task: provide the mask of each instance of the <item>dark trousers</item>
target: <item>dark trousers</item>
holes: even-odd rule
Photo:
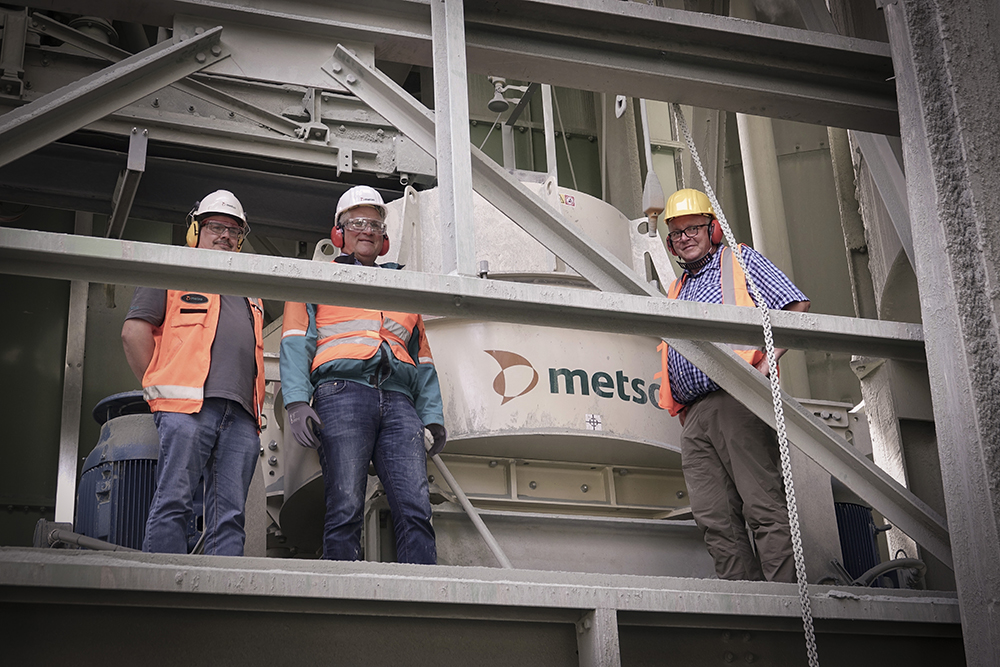
[[[682,466],[695,521],[702,530],[708,551],[713,558],[718,576],[723,579],[795,582],[795,570],[776,435],[773,430],[727,393],[719,389],[694,403],[689,409],[682,433]],[[746,529],[746,523],[751,527],[757,549],[756,556]]]

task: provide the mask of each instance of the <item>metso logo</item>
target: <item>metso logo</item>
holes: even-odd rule
[[[532,390],[538,384],[538,373],[527,359],[520,355],[509,351],[493,350],[483,350],[498,362],[501,369],[493,382],[493,390],[502,397],[502,405],[513,399],[523,395]],[[507,383],[506,372],[510,368],[519,366],[526,367],[531,370],[531,380],[524,389],[517,393],[507,394]]]

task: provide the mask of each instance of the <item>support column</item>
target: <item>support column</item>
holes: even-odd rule
[[[55,521],[69,523],[74,521],[81,410],[83,387],[83,370],[85,350],[89,282],[81,280],[71,281],[67,327],[66,352],[65,363],[55,508]],[[76,212],[74,234],[88,236],[92,233],[93,213]]]
[[[472,176],[468,114],[468,93],[465,40],[464,9],[462,0],[432,0],[431,7],[434,65],[437,168],[442,218],[441,223],[443,244],[442,255],[442,273],[471,276],[475,274],[475,242],[473,225]]]
[[[600,608],[588,612],[577,622],[577,642],[580,667],[620,667],[621,662],[616,609]]]
[[[995,111],[1000,104],[1000,40],[995,27],[1000,24],[1000,9],[994,0],[969,0],[957,6],[946,0],[903,0],[883,6],[894,62],[917,277],[925,332],[930,384],[968,665],[1000,665],[1000,475],[1000,325],[1000,203],[1000,176],[995,168],[1000,152],[1000,135],[996,132]]]
[[[737,113],[737,118],[754,248],[769,259],[794,282],[794,276],[771,119]],[[781,382],[784,389],[794,396],[807,398],[811,396],[804,352],[792,349],[781,360]]]

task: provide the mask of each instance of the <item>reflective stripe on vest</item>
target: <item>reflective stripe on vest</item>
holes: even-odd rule
[[[376,331],[380,328],[381,321],[372,319],[357,319],[327,325],[319,326],[317,330],[318,338],[321,340],[334,336],[366,330]]]
[[[325,363],[338,359],[367,359],[375,355],[383,342],[388,343],[393,355],[399,360],[415,366],[407,348],[412,336],[412,330],[418,326],[419,316],[412,314],[323,305],[317,305],[315,311],[315,322],[318,340],[311,370],[315,371]]]
[[[167,399],[192,400],[203,400],[203,387],[188,387],[180,385],[157,385],[143,388],[144,400]]]
[[[392,333],[398,337],[405,347],[408,343],[412,333],[402,324],[394,320],[389,317],[385,317],[382,325],[384,329]]]
[[[381,343],[381,339],[367,336],[353,336],[346,338],[333,339],[319,345],[317,349],[317,354],[335,347],[349,345],[359,345],[373,348],[377,348]]]

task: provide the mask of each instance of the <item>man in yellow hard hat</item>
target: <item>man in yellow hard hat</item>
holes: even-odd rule
[[[660,345],[662,364],[659,406],[680,418],[682,426],[682,466],[695,520],[701,529],[720,578],[795,582],[795,569],[775,432],[691,363],[664,343]],[[698,190],[682,189],[667,200],[664,217],[668,227],[666,245],[685,272],[669,286],[668,298],[754,307],[745,275],[732,249],[723,245],[723,232],[706,195]],[[769,308],[805,312],[811,302],[776,266],[751,248],[742,244],[739,249],[748,270]],[[734,352],[767,376],[770,371],[765,353],[760,348],[734,347]],[[746,531],[746,523],[755,534],[756,555]],[[787,350],[775,349],[776,358]]]

